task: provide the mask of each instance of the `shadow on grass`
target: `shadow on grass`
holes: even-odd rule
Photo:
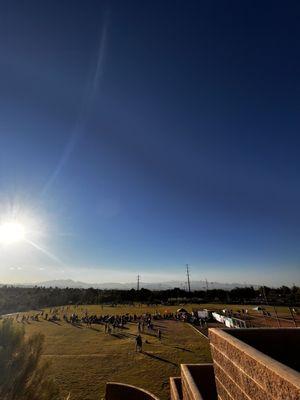
[[[82,326],[78,324],[70,323],[71,326],[79,329],[83,329],[83,327]]]
[[[143,331],[139,334],[141,335],[145,335],[153,337],[157,337],[157,332],[153,331],[155,330],[149,331],[145,331],[147,330]]]
[[[124,327],[119,327],[119,329],[124,330],[129,330],[129,327],[123,326]]]
[[[123,333],[112,333],[109,335],[119,339],[123,339],[128,338],[128,335]]]
[[[193,351],[185,348],[184,347],[176,346],[169,346],[186,352],[190,352],[193,353]]]
[[[127,338],[132,337],[136,337],[137,335],[130,332],[129,332],[116,331],[111,333],[111,336],[121,337],[125,337]]]
[[[55,324],[60,326],[63,325],[58,322],[53,320],[49,320],[47,321]]]
[[[135,337],[138,335],[130,332],[126,332],[126,335],[129,337]]]
[[[141,352],[151,358],[170,364],[177,367],[178,366],[177,364],[172,362],[172,361],[166,359],[150,353],[146,352]]]
[[[99,332],[103,332],[101,331],[103,330],[95,328],[91,326],[89,329]]]
[[[156,328],[160,328],[162,330],[169,330],[169,328],[164,325],[159,325],[161,324],[154,323],[154,327]]]

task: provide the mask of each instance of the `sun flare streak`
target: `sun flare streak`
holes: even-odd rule
[[[31,245],[36,249],[40,251],[44,254],[48,256],[49,258],[63,266],[64,264],[60,259],[50,252],[36,243],[31,240],[26,239],[25,242]]]

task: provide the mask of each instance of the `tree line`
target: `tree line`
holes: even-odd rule
[[[300,306],[300,287],[296,286],[290,287],[284,286],[277,288],[272,288],[264,286],[258,288],[250,287],[238,287],[231,290],[216,289],[191,291],[191,292],[178,288],[166,290],[151,290],[143,288],[139,290],[96,289],[92,288],[84,289],[80,288],[34,287],[22,287],[4,285],[0,287],[0,315],[10,313],[69,304],[128,304],[136,302],[151,304],[179,304],[190,302],[196,303],[249,304],[266,304],[275,305]]]

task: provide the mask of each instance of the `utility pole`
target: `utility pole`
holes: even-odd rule
[[[190,265],[186,264],[186,273],[187,277],[188,291],[191,292],[190,279],[189,270],[189,266]]]
[[[277,311],[275,306],[273,303],[273,307],[275,314],[278,326],[279,327],[281,327],[280,321],[278,317]],[[265,286],[262,286],[262,289],[266,304],[269,306],[269,304],[266,294],[265,290]]]
[[[137,291],[141,290],[140,289],[140,275],[138,275],[137,278]]]
[[[279,327],[281,327],[280,321],[278,317],[277,311],[275,305],[273,305],[274,311],[275,313],[278,326]]]
[[[297,327],[297,324],[294,316],[293,309],[290,307],[288,307],[293,320],[295,327]]]

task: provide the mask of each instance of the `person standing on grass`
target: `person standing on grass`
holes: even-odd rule
[[[159,340],[163,339],[162,338],[162,334],[160,329],[158,329],[157,334]]]
[[[135,338],[136,343],[135,347],[136,353],[137,351],[142,352],[142,339],[141,335],[137,335],[136,340]]]

